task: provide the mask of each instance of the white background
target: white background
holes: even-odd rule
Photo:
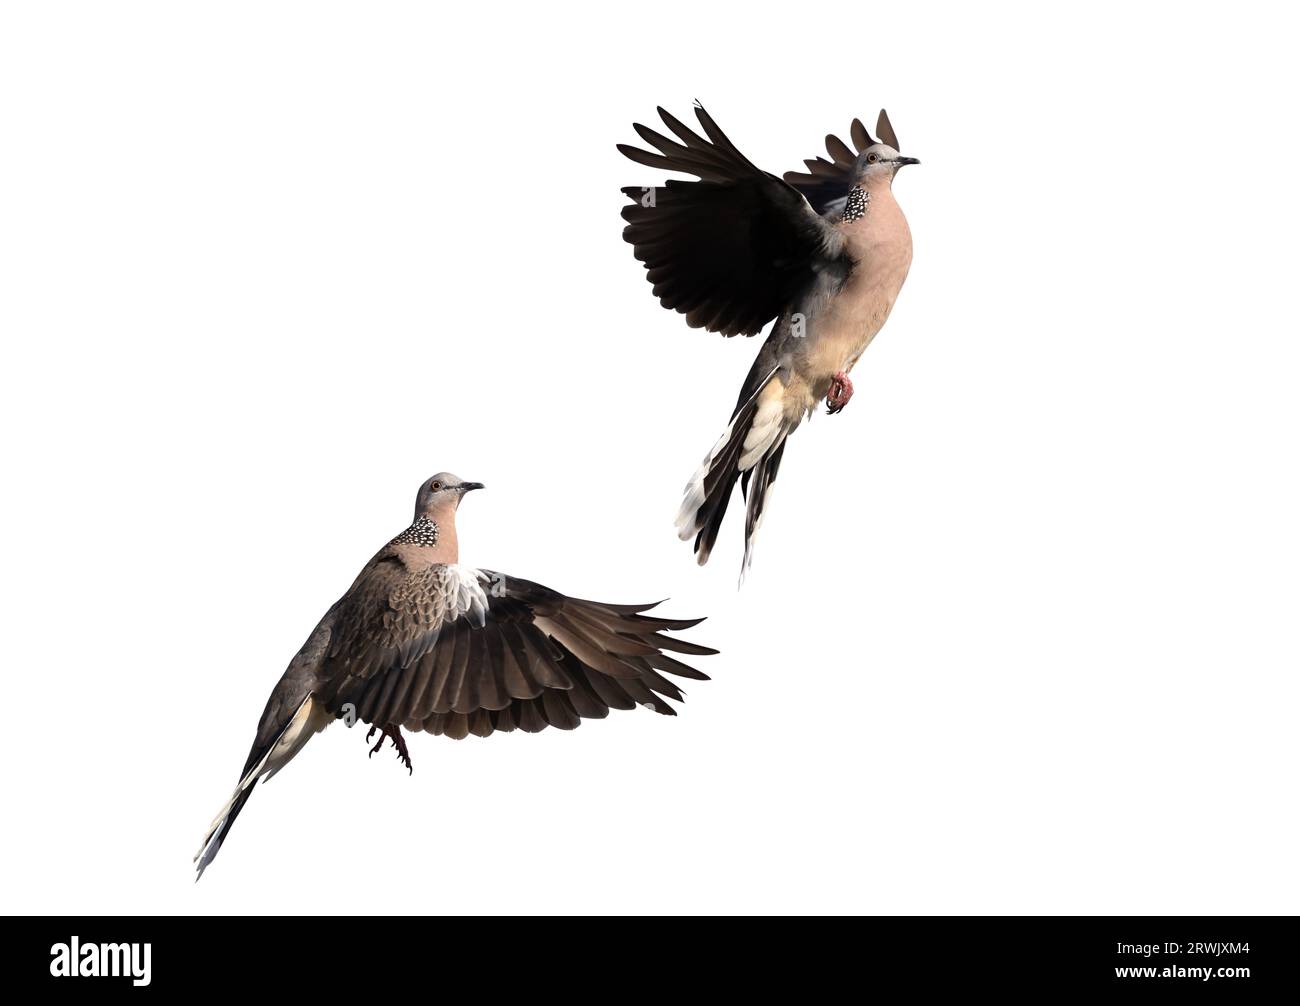
[[[1262,6],[1084,5],[1071,15],[1037,5],[657,4],[645,5],[7,4],[0,25],[0,229],[4,448],[3,906],[21,912],[498,912],[1249,913],[1297,911],[1297,631],[1297,150],[1292,33]],[[681,487],[721,430],[758,343],[695,332],[657,305],[621,234],[619,186],[661,180],[614,151],[661,102],[685,118],[697,96],[753,161],[780,173],[886,105],[907,153],[923,158],[895,186],[914,233],[916,260],[893,317],[854,373],[857,397],[841,417],[818,416],[791,441],[748,584],[736,592],[741,530],[734,514],[703,571],[670,527]],[[418,482],[441,468],[489,484],[462,509],[462,559],[602,600],[671,598],[669,613],[712,616],[691,635],[721,648],[675,720],[635,710],[565,733],[411,741],[414,777],[337,725],[253,799],[199,886],[189,859],[242,764],[267,692],[312,626],[378,546],[406,526]]]

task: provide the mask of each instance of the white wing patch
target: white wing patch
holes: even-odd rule
[[[488,606],[488,598],[483,586],[484,582],[490,582],[490,576],[475,568],[454,564],[448,564],[443,567],[443,625],[463,616],[472,624],[480,628],[485,625]]]

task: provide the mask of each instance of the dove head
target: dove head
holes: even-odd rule
[[[454,513],[464,495],[471,490],[483,488],[482,483],[468,482],[453,474],[446,472],[442,472],[426,480],[421,486],[417,498],[415,510],[416,517],[427,516],[435,521],[445,520]]]
[[[855,183],[870,188],[879,185],[889,185],[895,173],[903,166],[920,163],[917,158],[903,156],[898,147],[898,140],[886,113],[882,108],[877,124],[876,131],[880,138],[861,147],[855,161],[853,171]]]
[[[876,143],[871,145],[858,156],[855,166],[855,178],[858,183],[869,186],[873,184],[890,183],[894,175],[902,166],[919,163],[919,159],[902,156],[896,148],[884,143]]]

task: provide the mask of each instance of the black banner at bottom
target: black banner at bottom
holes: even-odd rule
[[[597,933],[583,920],[315,916],[311,917],[11,918],[3,953],[7,975],[96,994],[110,988],[205,993],[246,987],[258,997],[279,991],[441,996],[460,983],[480,996],[589,994],[607,980],[614,995],[629,985],[646,996],[665,985],[680,994],[701,992],[829,995],[889,989],[915,991],[1160,992],[1202,990],[1223,996],[1293,995],[1292,918],[1181,917],[1041,918],[1008,917],[772,919],[623,918],[603,921]]]

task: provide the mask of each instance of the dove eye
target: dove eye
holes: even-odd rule
[[[873,153],[867,156],[868,163],[875,163],[879,158],[877,154]]]
[[[435,492],[441,489],[442,485],[440,481],[434,480],[430,485],[430,489]]]

